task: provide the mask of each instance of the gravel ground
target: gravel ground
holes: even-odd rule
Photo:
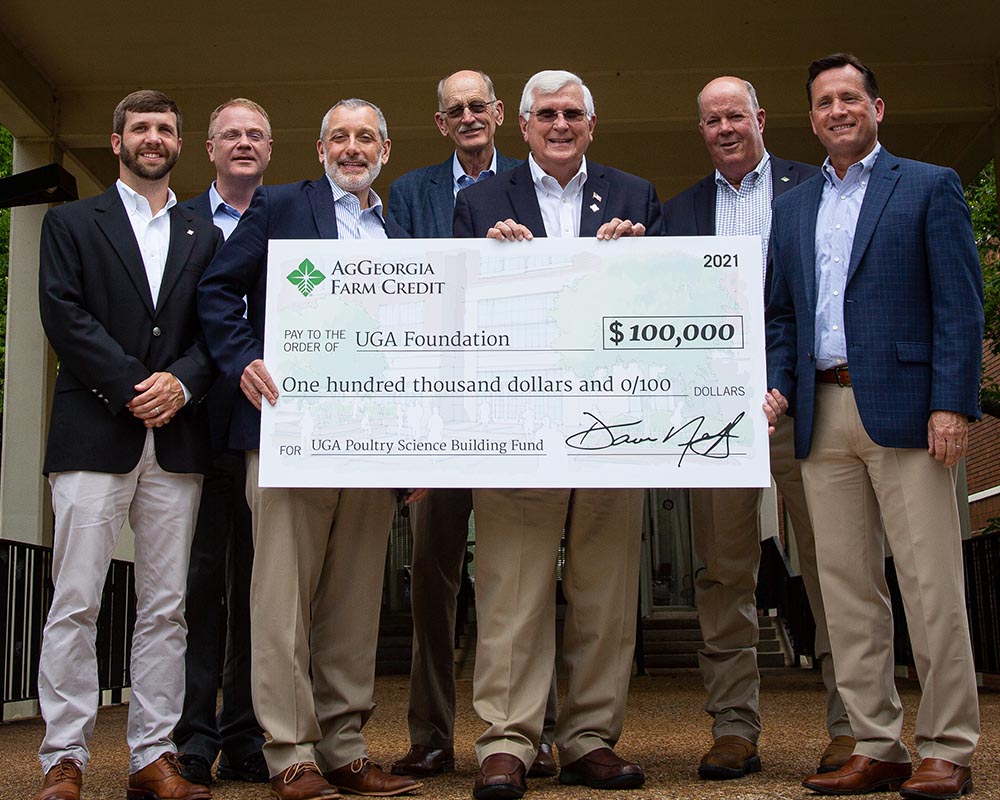
[[[817,797],[798,785],[812,771],[827,739],[823,726],[825,697],[818,672],[785,669],[764,671],[762,679],[763,736],[760,743],[763,771],[739,781],[705,782],[696,778],[698,760],[711,743],[709,720],[702,710],[703,689],[696,671],[684,671],[656,677],[633,678],[624,733],[616,751],[644,766],[648,782],[641,790],[612,793],[561,786],[555,778],[529,782],[529,797],[538,800],[576,800],[580,798],[684,800],[764,800]],[[85,776],[84,795],[85,800],[123,800],[126,786],[127,756],[124,733],[127,708],[115,707],[100,711],[92,745],[94,757]],[[5,766],[0,782],[1,800],[31,800],[40,785],[40,770],[35,755],[44,728],[39,718],[0,724],[0,753]],[[379,706],[366,728],[372,758],[387,767],[409,748],[406,730],[407,679],[393,676],[377,678],[375,695]],[[457,772],[425,781],[420,797],[469,800],[476,771],[473,742],[483,726],[471,710],[471,682],[463,679],[458,684],[459,717],[456,724]],[[1000,799],[1000,693],[984,690],[980,695],[983,734],[974,766],[976,800]],[[211,788],[217,800],[268,800],[267,786],[217,781]],[[901,682],[900,689],[906,713],[904,736],[913,751],[913,726],[919,694],[915,682]]]

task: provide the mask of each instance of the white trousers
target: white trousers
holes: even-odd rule
[[[55,522],[53,569],[54,596],[44,632],[39,671],[39,698],[46,731],[38,756],[46,773],[62,758],[73,758],[86,768],[99,697],[95,639],[102,592],[111,558],[126,515],[135,534],[135,575],[137,607],[131,654],[131,693],[127,731],[132,774],[175,748],[169,737],[181,713],[184,693],[184,658],[187,628],[183,612],[190,547],[200,496],[202,475],[164,472],[157,463],[150,431],[139,464],[127,475],[78,471],[50,474]]]

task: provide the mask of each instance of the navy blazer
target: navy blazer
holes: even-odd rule
[[[510,218],[527,227],[534,236],[544,237],[546,233],[532,179],[529,165],[526,161],[520,166],[495,178],[468,187],[457,194],[453,229],[455,238],[482,238],[496,222]],[[616,217],[645,225],[647,235],[658,235],[662,232],[660,204],[654,186],[646,180],[587,160],[588,177],[584,186],[580,230],[580,237],[596,236],[599,226]]]
[[[163,276],[155,308],[140,250],[116,184],[100,195],[48,210],[42,225],[39,274],[40,321],[61,363],[52,406],[44,473],[78,470],[120,474],[130,472],[139,461],[146,438],[146,427],[125,406],[136,394],[134,386],[158,371],[170,372],[187,387],[193,398],[167,425],[153,430],[157,461],[166,472],[203,472],[208,465],[207,429],[199,405],[215,374],[198,322],[194,297],[199,279],[223,240],[218,229],[176,204],[170,211],[170,237]]]
[[[715,220],[717,189],[714,170],[711,174],[664,203],[663,208],[664,236],[710,236],[716,234]],[[770,156],[772,191],[772,200],[819,172],[818,168],[811,165]],[[764,297],[766,302],[769,297],[772,278],[772,260],[769,253],[765,268]]]
[[[396,179],[390,186],[387,215],[413,238],[451,238],[455,202],[453,166],[454,153],[447,160],[440,164],[415,169]],[[522,161],[505,157],[497,151],[497,175],[521,165]]]
[[[334,200],[328,179],[324,176],[317,180],[282,185],[258,187],[248,208],[234,231],[206,270],[198,289],[198,310],[212,356],[227,379],[238,384],[245,367],[254,360],[263,358],[263,349],[266,291],[266,265],[269,239],[338,239]],[[258,449],[259,445],[260,413],[241,392],[234,405],[230,426],[229,447],[240,450]],[[386,221],[386,233],[393,238],[408,238],[406,232],[393,222]]]
[[[207,413],[210,444],[213,454],[223,453],[228,447],[229,422],[234,404],[240,391],[238,383],[220,374],[205,397],[204,403]],[[180,204],[196,216],[214,223],[214,211],[211,206],[209,190],[206,191]]]
[[[875,161],[856,227],[844,298],[844,322],[853,391],[863,425],[873,441],[884,447],[927,448],[927,421],[932,410],[947,410],[979,418],[978,400],[983,334],[983,292],[981,271],[968,209],[957,174],[950,169],[895,157],[883,148]],[[803,458],[809,454],[813,426],[815,386],[815,320],[816,298],[815,257],[816,221],[825,179],[820,174],[775,201],[771,247],[775,273],[767,314],[768,382],[788,398],[795,416],[796,457]]]

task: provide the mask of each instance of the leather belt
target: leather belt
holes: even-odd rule
[[[829,369],[816,371],[816,380],[819,382],[835,384],[842,387],[850,387],[852,384],[848,365],[842,365]]]

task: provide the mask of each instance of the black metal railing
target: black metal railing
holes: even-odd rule
[[[966,600],[976,671],[985,674],[1000,675],[1000,533],[987,533],[962,542],[966,587]],[[814,655],[815,624],[801,577],[791,575],[787,560],[777,540],[772,538],[762,542],[762,556],[757,589],[757,607],[766,609],[775,608],[787,627],[796,657]],[[894,652],[896,665],[915,666],[893,559],[888,557],[885,564],[885,574],[891,597],[894,621]]]
[[[3,658],[0,664],[1,703],[37,699],[38,666],[44,625],[51,603],[53,590],[51,576],[52,551],[49,547],[0,539],[0,640]],[[131,562],[112,560],[104,586],[96,642],[100,690],[110,692],[109,702],[120,702],[122,689],[130,685],[129,658],[135,617],[134,567]]]

